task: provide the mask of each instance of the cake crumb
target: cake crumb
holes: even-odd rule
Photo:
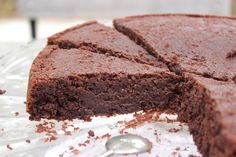
[[[71,151],[73,152],[72,153],[75,155],[79,155],[79,150],[75,149]]]
[[[65,152],[61,153],[63,154],[59,154],[59,157],[63,157]]]
[[[72,146],[69,146],[69,150],[75,155],[78,155],[79,154],[79,150]]]
[[[179,151],[180,149],[180,147],[175,148],[176,151]]]
[[[9,145],[11,144],[7,144],[7,146],[6,146],[9,150],[13,150],[13,148]]]
[[[182,150],[187,151],[188,151],[189,147],[186,147]]]
[[[34,132],[39,133],[46,133],[46,137],[44,138],[44,142],[50,142],[57,139],[57,133],[55,127],[55,123],[51,122],[48,122],[44,121],[44,122],[37,125],[36,126],[36,131]]]
[[[179,132],[181,130],[177,128],[172,128],[168,130],[168,132],[173,133]]]
[[[30,143],[32,142],[28,139],[27,138],[26,143]]]
[[[112,136],[108,133],[101,136],[102,140],[104,138],[110,138]]]
[[[19,116],[19,112],[15,112],[14,114],[15,116]]]
[[[177,154],[176,150],[175,152],[174,150],[171,154],[171,155],[176,156]]]
[[[89,137],[94,137],[95,135],[94,131],[93,130],[89,130],[88,133]]]
[[[6,93],[6,90],[0,89],[0,95],[2,95]]]
[[[69,150],[73,150],[75,148],[73,146],[69,146]]]
[[[77,131],[81,128],[77,127],[74,127],[73,130],[75,131]]]

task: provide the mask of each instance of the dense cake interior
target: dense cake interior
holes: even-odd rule
[[[210,142],[212,138],[216,137],[221,126],[220,122],[218,118],[220,115],[220,113],[217,113],[214,109],[214,105],[213,105],[210,97],[208,96],[204,87],[200,87],[197,83],[195,83],[191,80],[189,80],[188,85],[186,83],[185,86],[186,88],[183,96],[181,101],[181,105],[177,106],[176,111],[178,114],[178,119],[181,121],[187,122],[189,126],[190,131],[193,136],[195,142],[199,147],[204,156],[209,156],[210,146]]]
[[[60,120],[78,118],[84,119],[87,117],[95,115],[109,115],[117,113],[128,113],[145,109],[150,109],[154,107],[166,108],[171,104],[176,103],[181,92],[178,87],[184,80],[183,78],[172,73],[167,70],[134,62],[119,58],[105,55],[82,49],[61,49],[57,46],[47,46],[38,56],[35,60],[31,69],[27,100],[28,111],[31,119],[51,118]]]
[[[114,27],[125,35],[123,36],[111,29],[95,23],[83,25],[72,28],[49,38],[49,44],[53,45],[47,53],[43,52],[36,60],[31,72],[27,104],[31,119],[37,120],[41,118],[56,119],[60,120],[77,118],[86,119],[95,115],[108,115],[126,113],[155,108],[166,109],[171,109],[177,113],[180,121],[187,122],[191,133],[197,146],[204,157],[229,157],[236,156],[236,112],[236,87],[235,83],[236,73],[234,66],[235,52],[232,48],[236,44],[232,32],[234,32],[233,27],[226,29],[225,25],[234,26],[235,22],[225,20],[219,25],[212,18],[204,17],[198,21],[194,19],[202,16],[180,16],[184,23],[175,15],[171,17],[175,22],[164,16],[158,20],[159,16],[151,15],[114,20]],[[200,27],[195,29],[195,25],[187,23],[189,17]],[[198,34],[198,28],[202,28],[210,34]],[[228,48],[218,47],[221,41]],[[216,35],[220,32],[224,33],[223,37]],[[168,28],[161,31],[161,27]],[[165,26],[166,21],[170,24]],[[210,24],[204,23],[210,21]]]
[[[129,113],[137,111],[156,108],[157,107],[161,109],[167,108],[171,105],[175,105],[177,98],[181,93],[178,88],[178,84],[183,81],[179,78],[164,74],[157,75],[145,74],[130,75],[120,74],[99,74],[97,75],[71,76],[72,77],[53,80],[45,82],[42,81],[32,88],[33,93],[31,103],[32,104],[28,111],[31,115],[32,119],[48,118],[49,119],[61,119],[59,120],[78,118],[84,119],[93,115],[108,115],[125,113]]]

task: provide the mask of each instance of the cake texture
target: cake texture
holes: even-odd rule
[[[175,109],[178,114],[178,118],[180,121],[184,121],[188,123],[190,132],[193,136],[195,143],[200,151],[204,157],[231,157],[235,156],[236,146],[236,93],[236,86],[234,82],[227,82],[219,81],[196,75],[190,74],[185,74],[188,76],[189,82],[185,84],[185,88],[181,88],[185,91],[181,101],[181,105],[180,105]]]
[[[114,29],[95,22],[90,22],[73,27],[49,37],[47,46],[39,54],[33,62],[30,72],[27,99],[27,109],[31,120],[38,120],[42,118],[62,120],[78,118],[88,120],[91,116],[121,114],[156,108],[163,109],[170,109],[176,112],[180,121],[188,123],[190,132],[199,150],[204,157],[236,157],[236,18],[226,17],[174,14],[164,14],[162,15],[148,15],[128,17],[114,20]]]
[[[116,29],[125,34],[135,41],[138,44],[143,46],[148,51],[168,64],[169,68],[173,71],[180,73],[188,72],[220,80],[232,80],[236,81],[236,18],[228,18],[213,16],[187,15],[171,15],[157,15],[137,16],[114,20],[114,25]]]
[[[120,33],[114,29],[103,25],[94,21],[88,22],[84,24],[75,26],[64,31],[49,37],[48,42],[49,45],[57,45],[61,48],[67,49],[72,48],[80,48],[87,49],[94,52],[99,53],[105,54],[118,57],[123,58],[141,63],[149,64],[154,66],[166,68],[167,66],[163,63],[157,60],[157,58],[151,55],[144,49],[140,46],[136,44],[132,41],[126,36]]]
[[[92,52],[82,49],[60,49],[56,46],[48,46],[42,51],[34,61],[31,70],[28,90],[27,103],[27,110],[30,114],[30,119],[37,120],[41,118],[56,119],[60,120],[78,118],[85,119],[94,115],[111,115],[117,113],[128,113],[138,111],[145,109],[151,109],[155,107],[164,108],[168,108],[168,104],[176,103],[176,99],[180,93],[177,87],[183,81],[182,78],[168,71],[168,70],[137,63],[122,59]]]

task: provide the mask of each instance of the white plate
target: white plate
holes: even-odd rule
[[[46,40],[42,40],[33,42],[27,45],[22,46],[1,57],[0,58],[0,89],[5,89],[6,93],[0,96],[0,157],[47,157],[62,156],[66,157],[71,156],[88,156],[95,157],[104,152],[105,150],[104,144],[109,136],[118,135],[124,126],[124,124],[116,122],[127,120],[126,121],[134,119],[133,114],[120,115],[109,117],[94,117],[91,122],[84,122],[80,120],[67,121],[67,131],[71,131],[71,135],[65,135],[65,131],[62,127],[65,122],[61,122],[44,120],[37,122],[28,120],[28,114],[25,110],[25,98],[27,86],[28,74],[32,61],[38,53],[46,44]],[[176,115],[172,115],[162,114],[161,117],[164,121],[151,122],[140,125],[135,128],[130,128],[125,130],[126,132],[141,135],[147,138],[152,142],[153,146],[151,153],[145,153],[137,156],[160,157],[173,157],[178,156],[187,157],[191,155],[201,156],[198,152],[191,135],[189,133],[187,125],[176,121],[171,123],[165,122],[166,116],[170,119],[176,119]],[[56,140],[48,141],[47,140],[49,136],[46,132],[36,133],[37,127],[45,122],[51,122],[56,125],[51,130],[55,131]],[[88,131],[93,130],[96,136],[88,138]],[[176,132],[169,131],[174,128],[180,129]],[[73,124],[73,126],[69,127],[69,124]],[[76,155],[78,151],[80,155]],[[74,129],[78,127],[80,129]]]

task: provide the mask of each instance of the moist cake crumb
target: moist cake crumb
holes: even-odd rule
[[[19,112],[15,112],[14,114],[15,116],[19,116]]]
[[[168,132],[173,133],[179,132],[181,130],[177,128],[172,128],[168,130]]]
[[[137,16],[114,20],[115,29],[109,28],[95,22],[74,27],[50,37],[47,47],[37,56],[32,65],[30,73],[27,97],[27,110],[30,114],[30,120],[40,120],[41,118],[63,120],[76,118],[90,120],[92,116],[104,115],[109,116],[116,114],[123,114],[158,108],[162,110],[169,109],[178,114],[178,120],[187,123],[196,145],[204,157],[219,157],[223,156],[230,157],[234,155],[236,150],[235,143],[235,115],[232,111],[236,110],[236,68],[235,35],[236,18],[212,16],[173,14],[151,15]],[[122,122],[126,125],[134,128],[141,123],[133,120],[129,122]],[[48,136],[52,135],[52,139],[56,138],[56,132],[48,132]],[[140,122],[145,123],[145,117],[140,115]],[[71,132],[65,130],[65,135],[71,135]],[[165,120],[170,123],[176,120]],[[122,134],[128,132],[121,129]],[[85,145],[90,142],[86,140]],[[95,135],[94,139],[99,138]],[[158,117],[152,119],[158,120]]]
[[[88,133],[89,137],[94,137],[95,135],[94,131],[93,130],[89,130]]]
[[[2,95],[6,93],[6,90],[0,89],[0,95]]]
[[[32,142],[28,139],[27,138],[26,143],[30,143]]]
[[[13,148],[9,145],[11,144],[7,144],[6,146],[9,150],[13,150]]]

